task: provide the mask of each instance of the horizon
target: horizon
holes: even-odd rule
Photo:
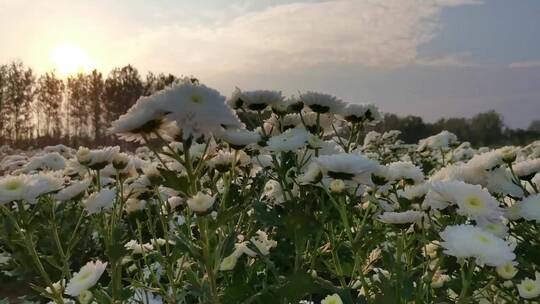
[[[130,63],[144,75],[149,71],[194,76],[228,97],[236,86],[244,90],[259,89],[281,90],[286,96],[310,90],[333,94],[345,101],[375,103],[383,112],[420,116],[428,123],[446,117],[467,117],[493,109],[501,114],[509,127],[526,129],[532,120],[540,119],[540,42],[534,39],[536,29],[540,27],[540,3],[530,0],[511,3],[500,0],[486,1],[465,0],[341,1],[217,1],[203,3],[177,2],[164,0],[148,3],[141,1],[97,1],[90,3],[61,0],[50,1],[0,0],[0,31],[6,44],[0,51],[0,62],[19,60],[39,73],[54,69],[61,75],[97,68],[106,76],[112,68]]]

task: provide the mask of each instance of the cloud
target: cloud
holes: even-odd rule
[[[138,62],[145,62],[148,67],[168,69],[175,67],[192,73],[213,72],[246,71],[253,73],[264,73],[269,70],[282,71],[326,64],[340,64],[374,68],[391,69],[417,63],[417,48],[431,40],[437,35],[439,15],[444,7],[479,3],[471,0],[388,0],[384,1],[368,0],[344,0],[313,3],[296,3],[273,6],[262,10],[244,14],[216,27],[208,26],[188,27],[174,24],[155,28],[149,28],[129,42],[134,58]],[[459,57],[450,57],[420,62],[427,65],[462,64]]]
[[[540,60],[535,60],[531,61],[526,61],[514,62],[510,64],[509,63],[509,68],[540,68]]]
[[[436,67],[444,67],[442,68],[451,67],[465,68],[472,67],[478,67],[480,64],[475,63],[470,60],[470,53],[460,53],[458,54],[452,54],[441,57],[433,58],[419,58],[416,62],[416,64],[421,66]]]

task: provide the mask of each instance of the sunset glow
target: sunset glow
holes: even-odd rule
[[[63,44],[55,47],[50,53],[50,59],[55,69],[60,75],[65,76],[81,72],[88,72],[96,67],[96,63],[89,55],[85,50],[78,46],[70,44]]]

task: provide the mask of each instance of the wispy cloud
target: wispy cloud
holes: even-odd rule
[[[141,58],[151,67],[177,67],[194,72],[213,71],[217,72],[236,71],[264,72],[268,70],[285,70],[325,64],[343,64],[386,69],[417,63],[417,47],[428,42],[437,35],[439,14],[444,7],[479,3],[471,0],[441,0],[435,1],[413,0],[365,1],[351,0],[344,0],[315,3],[298,3],[279,5],[241,15],[218,27],[188,27],[173,24],[156,28],[150,28],[130,42],[130,46],[135,46],[135,56]],[[424,64],[439,65],[466,64],[458,57],[450,57],[427,61],[420,61]]]
[[[540,68],[540,60],[534,60],[532,61],[522,61],[510,63],[509,66],[511,68]]]
[[[480,65],[471,61],[469,53],[461,53],[459,54],[451,54],[446,56],[434,58],[419,58],[415,63],[421,66],[448,68],[446,67],[454,67],[463,68],[476,67],[480,66]]]

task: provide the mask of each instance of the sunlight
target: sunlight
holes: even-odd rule
[[[95,61],[91,58],[85,50],[78,46],[70,44],[64,44],[56,46],[50,53],[50,58],[57,72],[62,76],[66,76],[77,73],[82,72],[88,72],[96,67]]]

